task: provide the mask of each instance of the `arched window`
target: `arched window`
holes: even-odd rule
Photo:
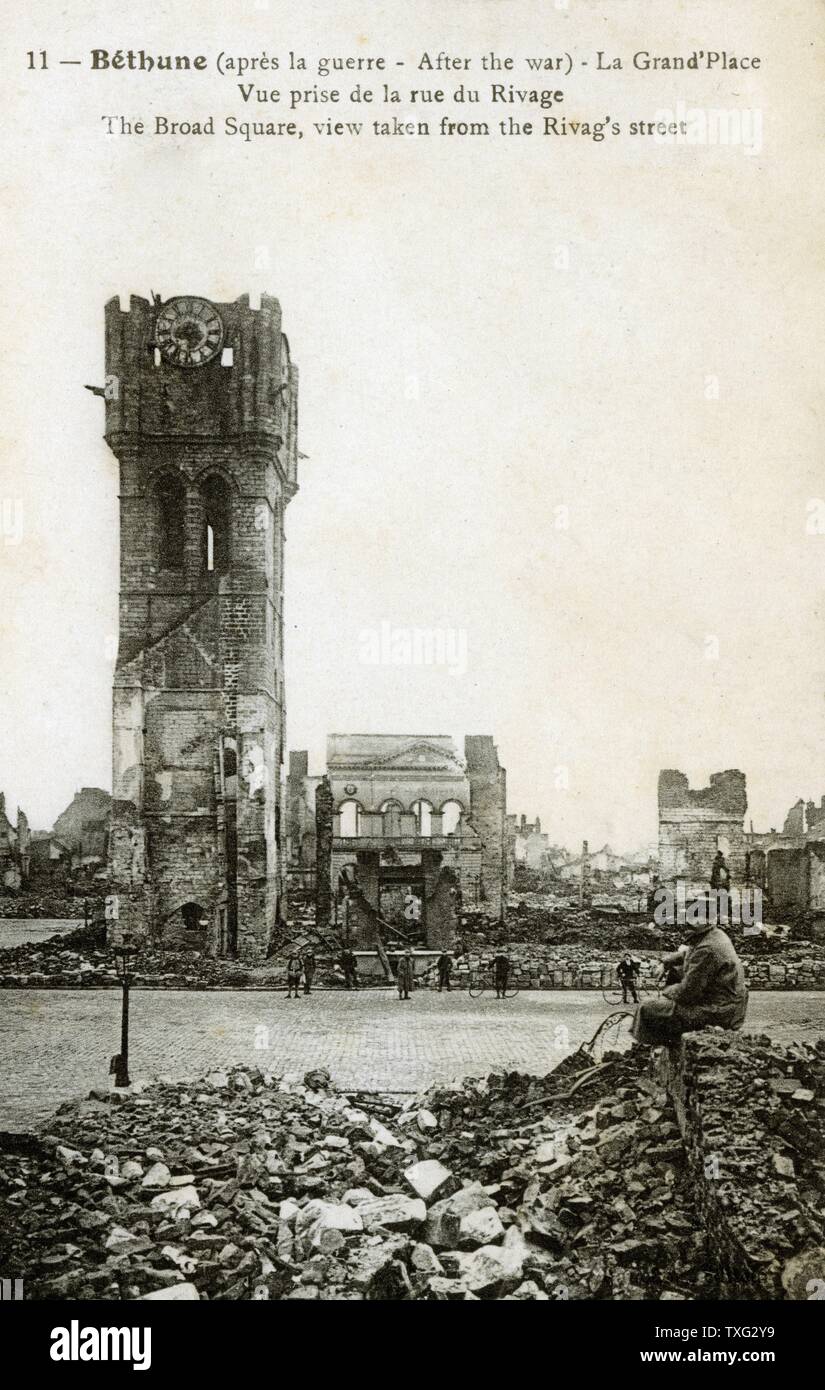
[[[419,836],[428,837],[431,835],[431,819],[432,807],[430,803],[425,800],[420,800],[413,803],[411,809],[415,816],[418,823],[417,832]]]
[[[202,492],[204,504],[204,569],[209,573],[222,574],[227,572],[230,566],[231,548],[231,503],[229,486],[219,474],[207,476],[202,485]]]
[[[185,488],[180,474],[164,473],[155,482],[155,500],[158,543],[158,561],[160,569],[181,569],[183,565],[184,543]]]
[[[360,813],[360,807],[356,801],[346,801],[341,803],[338,809],[340,817],[340,836],[348,838],[357,837],[359,833]]]
[[[454,800],[448,800],[443,805],[441,809],[443,818],[442,823],[442,833],[446,835],[457,833],[460,818],[463,813],[463,808],[459,802]]]

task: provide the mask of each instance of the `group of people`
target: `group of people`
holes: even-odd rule
[[[287,963],[287,998],[297,998],[303,984],[303,994],[310,994],[316,969],[316,959],[312,947],[306,947],[301,953],[293,952],[289,957]]]
[[[292,951],[287,962],[287,998],[298,998],[302,986],[304,995],[310,994],[316,968],[316,959],[311,946],[301,951]],[[410,1000],[415,978],[413,953],[409,947],[397,957],[395,979],[399,1000]],[[493,981],[497,998],[505,998],[511,968],[510,957],[500,947],[492,961]],[[348,947],[341,952],[338,961],[345,989],[358,989],[357,962],[354,952]],[[438,992],[450,992],[455,961],[452,954],[445,950],[438,957],[436,963]]]

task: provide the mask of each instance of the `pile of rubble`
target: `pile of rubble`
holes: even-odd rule
[[[76,921],[84,918],[89,898],[82,894],[67,895],[51,891],[41,893],[9,894],[0,894],[0,919],[35,919]]]
[[[113,950],[106,946],[104,924],[97,923],[34,942],[0,950],[0,988],[93,987],[111,987],[119,984]],[[137,972],[139,983],[147,987],[185,988],[242,987],[250,982],[250,971],[237,963],[213,960],[197,951],[164,949],[148,944],[141,950]]]
[[[324,1072],[308,1073],[302,1081],[244,1069],[213,1073],[190,1083],[158,1082],[137,1094],[101,1093],[58,1110],[45,1135],[0,1135],[0,1229],[8,1233],[1,1266],[24,1279],[27,1298],[430,1299],[694,1298],[714,1296],[704,1230],[696,1225],[693,1191],[674,1114],[639,1053],[611,1057],[596,1072],[576,1053],[545,1079],[505,1073],[437,1088],[402,1105],[396,1097],[340,1094]]]
[[[572,945],[577,944],[599,946],[613,950],[647,946],[670,950],[677,947],[680,939],[676,928],[660,928],[655,926],[647,913],[627,912],[616,908],[580,907],[576,905],[548,905],[540,894],[511,900],[506,913],[507,937],[514,942],[530,942],[536,944]]]

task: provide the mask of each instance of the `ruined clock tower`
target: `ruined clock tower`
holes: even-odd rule
[[[283,591],[284,511],[297,486],[297,368],[291,363],[278,301],[266,295],[255,310],[246,295],[231,303],[214,303],[199,295],[177,295],[162,302],[133,297],[126,312],[115,298],[106,305],[106,440],[120,463],[120,580],[119,643],[113,695],[113,805],[109,858],[110,890],[117,900],[118,925],[169,943],[189,943],[213,954],[255,960],[265,956],[282,909],[285,878],[281,774],[284,746]]]

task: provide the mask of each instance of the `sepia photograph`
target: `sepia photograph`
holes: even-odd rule
[[[279,1325],[252,1303],[290,1303],[317,1328],[343,1303],[413,1304],[423,1332],[444,1303],[544,1304],[544,1338],[604,1331],[592,1367],[668,1362],[784,1365],[814,1336],[808,1303],[825,1299],[825,487],[822,445],[822,6],[792,0],[645,6],[633,0],[418,0],[411,4],[155,3],[143,13],[39,0],[9,25],[3,184],[5,357],[0,485],[0,1299],[44,1366],[103,1361],[168,1372],[181,1355],[171,1302],[229,1305],[233,1337],[266,1340]],[[203,1312],[183,1316],[208,1339]]]

